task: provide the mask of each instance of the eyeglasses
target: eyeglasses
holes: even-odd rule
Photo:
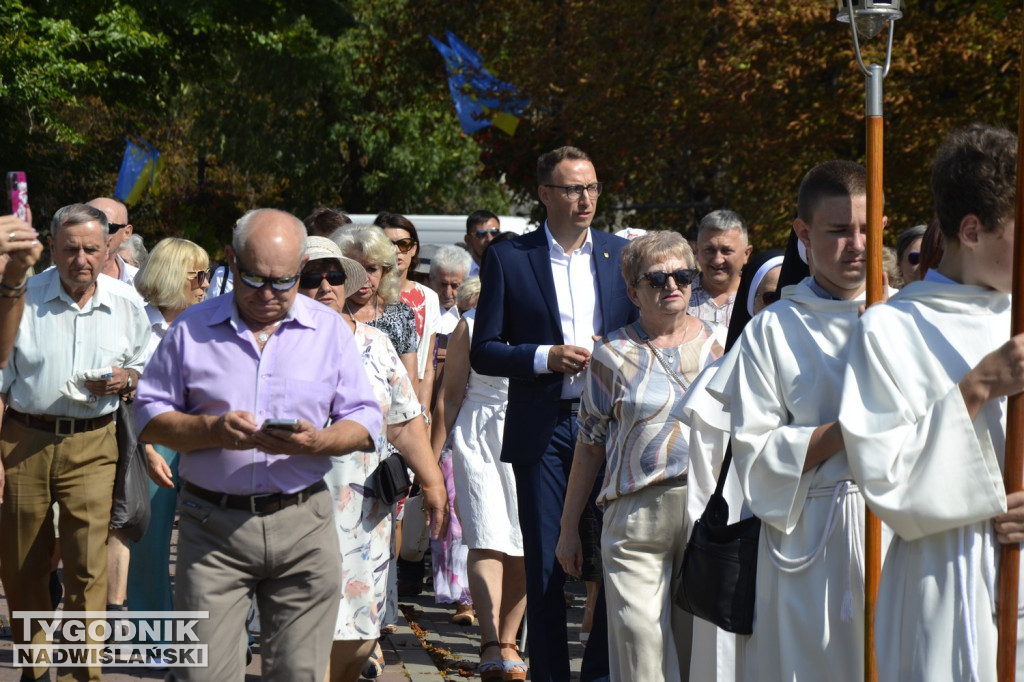
[[[238,269],[239,275],[239,279],[247,286],[254,289],[261,289],[268,286],[273,290],[279,292],[285,292],[291,290],[299,282],[300,274],[286,277],[269,277],[252,273],[244,269],[240,261],[235,256],[235,263]]]
[[[584,191],[592,198],[596,198],[601,194],[603,187],[603,182],[596,182],[586,185],[560,185],[546,184],[543,186],[553,188],[562,189],[568,199],[574,201],[580,199]]]
[[[911,252],[907,254],[907,259],[910,264],[914,266],[919,265],[921,258],[920,252]]]
[[[662,289],[667,285],[668,278],[672,277],[678,288],[682,288],[691,284],[691,283],[698,273],[697,269],[681,269],[671,272],[665,272],[661,271],[649,272],[642,275],[635,281],[634,285],[638,285],[641,279],[646,279],[651,288]]]
[[[198,287],[202,287],[205,282],[209,279],[209,273],[204,270],[200,271],[189,271],[185,274],[187,274],[189,280],[195,279]]]
[[[127,224],[121,224],[112,222],[108,222],[108,234],[113,234],[126,227],[127,227]]]
[[[769,306],[777,301],[781,299],[781,292],[777,290],[773,291],[766,291],[762,292],[761,297],[762,302],[765,307]]]
[[[410,237],[408,238],[404,238],[397,240],[392,240],[392,242],[401,253],[407,253],[413,249],[416,244],[415,240]]]
[[[339,286],[345,284],[346,280],[346,276],[344,272],[340,271],[332,271],[321,273],[304,273],[299,276],[299,287],[307,289],[319,288],[322,282],[326,280],[330,286]]]
[[[500,234],[500,228],[491,228],[489,229],[479,229],[474,232],[476,238],[481,239],[489,235],[496,236]]]

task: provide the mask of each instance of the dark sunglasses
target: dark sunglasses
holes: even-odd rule
[[[911,252],[907,254],[907,259],[910,264],[914,266],[919,265],[921,258],[920,252]]]
[[[496,236],[501,233],[499,228],[492,228],[490,229],[479,229],[474,232],[476,238],[481,239],[489,235]]]
[[[777,291],[766,291],[762,292],[761,297],[763,305],[766,307],[781,299],[781,292]]]
[[[197,286],[201,287],[209,278],[209,273],[203,269],[202,271],[188,271],[186,274],[188,275],[188,279],[196,278]]]
[[[406,253],[412,250],[416,244],[415,240],[410,237],[397,240],[393,240],[392,242],[401,253]]]
[[[330,286],[339,286],[345,284],[346,280],[346,276],[344,272],[340,271],[332,271],[321,273],[304,273],[299,276],[299,284],[301,288],[308,289],[319,288],[322,282],[326,280]]]
[[[235,261],[239,274],[239,279],[247,286],[254,289],[261,289],[265,287],[269,287],[273,290],[279,292],[285,292],[291,290],[298,282],[299,278],[298,274],[286,277],[268,277],[252,273],[246,270],[236,256]]]
[[[677,287],[682,288],[689,285],[698,274],[698,270],[694,269],[681,269],[671,272],[651,272],[643,274],[636,281],[633,285],[638,285],[641,279],[646,279],[652,288],[663,289],[667,284],[669,276],[675,281]]]
[[[121,224],[112,222],[108,222],[108,234],[113,234],[126,227],[127,227],[127,224]]]

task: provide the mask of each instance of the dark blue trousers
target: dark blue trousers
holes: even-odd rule
[[[512,465],[516,478],[520,523],[523,536],[527,591],[528,653],[531,679],[535,682],[568,682],[570,675],[564,589],[565,575],[554,554],[560,533],[560,524],[577,434],[576,414],[563,410],[548,447],[537,462],[527,465]],[[580,678],[582,682],[592,682],[608,676],[607,617],[602,593],[599,607],[595,609],[593,627],[585,654]],[[601,483],[599,475],[592,493],[593,498]]]

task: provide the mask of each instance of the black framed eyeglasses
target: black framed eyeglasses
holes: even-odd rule
[[[201,270],[199,271],[188,271],[186,274],[188,275],[188,279],[196,279],[197,286],[201,287],[210,277],[209,273],[205,270]]]
[[[122,229],[127,227],[127,224],[121,224],[112,222],[108,222],[108,234],[113,234],[117,232]]]
[[[392,242],[401,253],[407,253],[413,249],[416,244],[415,240],[409,237],[396,240],[392,240]]]
[[[304,273],[299,276],[299,286],[304,289],[308,289],[319,288],[322,282],[326,280],[330,286],[339,286],[345,284],[346,280],[346,274],[342,271],[331,271],[320,273]]]
[[[911,252],[907,254],[907,260],[911,265],[916,266],[920,264],[921,256],[920,252]]]
[[[254,289],[260,289],[268,287],[277,292],[285,292],[290,290],[295,287],[299,280],[300,274],[284,277],[269,277],[257,274],[247,271],[236,256],[235,261],[241,282],[247,286]]]
[[[479,229],[474,232],[476,238],[480,239],[484,238],[489,235],[496,236],[500,234],[500,228],[491,228],[489,229]]]
[[[603,189],[603,182],[596,182],[586,185],[563,185],[545,184],[544,187],[562,189],[568,199],[574,201],[580,199],[584,191],[592,198],[597,198],[601,193]]]
[[[646,279],[651,288],[662,289],[667,286],[668,278],[672,277],[678,288],[682,288],[691,284],[697,275],[699,270],[693,269],[680,269],[672,272],[656,271],[643,274],[634,282],[634,286],[639,284],[641,279]]]

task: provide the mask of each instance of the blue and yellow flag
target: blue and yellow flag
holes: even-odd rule
[[[428,36],[445,60],[449,87],[462,128],[468,135],[492,125],[512,136],[519,122],[519,116],[529,104],[529,100],[521,98],[515,85],[500,80],[486,70],[481,56],[450,31],[446,31],[447,45],[432,36]]]
[[[150,188],[163,164],[160,153],[144,139],[138,138],[143,146],[137,144],[132,140],[126,137],[126,146],[114,195],[119,200],[129,206],[137,203],[145,189]]]

